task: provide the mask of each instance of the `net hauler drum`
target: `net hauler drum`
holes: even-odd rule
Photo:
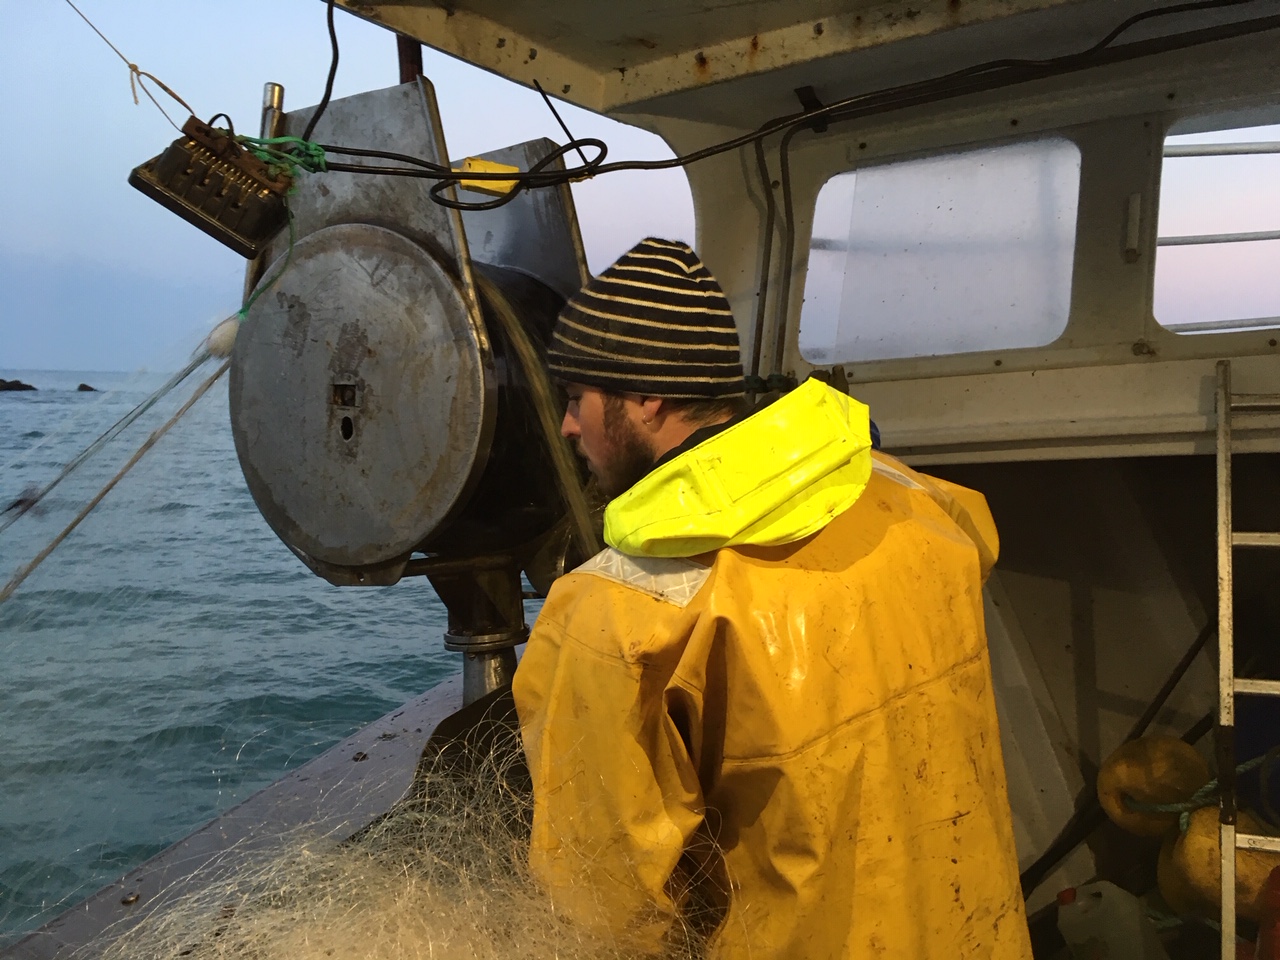
[[[303,176],[290,202],[295,237],[277,236],[257,273],[262,287],[237,338],[231,373],[231,416],[236,447],[249,488],[265,519],[285,543],[317,573],[340,585],[395,583],[413,552],[456,557],[510,553],[545,533],[565,513],[525,365],[510,343],[512,319],[540,353],[560,306],[586,276],[568,187],[526,191],[498,209],[463,214],[430,201],[431,181],[389,176],[331,172]],[[420,81],[330,103],[312,135],[319,142],[402,152],[442,164],[445,154],[430,84]],[[524,169],[554,146],[537,140],[486,156]],[[286,134],[306,127],[311,110],[285,116]]]

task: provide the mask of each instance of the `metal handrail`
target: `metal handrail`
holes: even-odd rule
[[[1165,145],[1163,151],[1163,157],[1202,157],[1271,154],[1280,154],[1280,141],[1260,141],[1256,142],[1240,142],[1232,143]]]
[[[1280,230],[1266,231],[1214,234],[1158,237],[1157,246],[1198,245],[1220,243],[1229,243],[1280,240]]]
[[[1183,323],[1170,322],[1161,324],[1168,330],[1181,334],[1188,334],[1218,332],[1233,332],[1280,327],[1280,317],[1263,317],[1258,318],[1194,321]]]
[[[1259,141],[1230,143],[1165,145],[1163,153],[1165,158],[1178,157],[1200,157],[1280,154],[1280,141]],[[1280,231],[1259,231],[1230,233],[1161,237],[1157,239],[1157,246],[1196,245],[1280,240]]]

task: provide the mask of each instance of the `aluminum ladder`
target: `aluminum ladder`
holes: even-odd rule
[[[1231,363],[1226,359],[1217,363],[1216,413],[1217,417],[1216,448],[1219,686],[1216,750],[1221,791],[1220,807],[1221,905],[1221,960],[1236,959],[1236,849],[1254,849],[1280,852],[1280,838],[1237,833],[1234,733],[1235,701],[1236,695],[1280,696],[1280,681],[1235,678],[1234,660],[1233,607],[1233,564],[1235,548],[1280,548],[1280,532],[1246,532],[1234,530],[1232,514],[1232,413],[1280,413],[1280,395],[1251,395],[1231,393]]]

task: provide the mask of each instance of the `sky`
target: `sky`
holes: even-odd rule
[[[148,99],[133,105],[127,67],[63,0],[1,0],[0,5],[0,128],[10,132],[10,144],[0,158],[0,370],[152,370],[178,367],[212,325],[238,308],[245,260],[127,185],[130,169],[161,152],[178,135]],[[321,97],[331,56],[323,2],[311,0],[77,0],[77,5],[128,58],[172,87],[203,120],[225,111],[241,131],[257,132],[264,81],[284,84],[286,110],[312,105]],[[539,137],[566,139],[537,93],[426,48],[423,69],[435,86],[449,151],[455,159]],[[645,234],[693,240],[693,205],[684,174],[679,170],[614,174],[573,187],[590,267],[598,272]],[[338,10],[336,19],[341,55],[334,97],[395,85],[399,76],[394,34]],[[609,159],[669,157],[671,152],[659,137],[557,101],[574,136],[596,136],[610,144]],[[186,116],[176,103],[169,112],[180,125]]]

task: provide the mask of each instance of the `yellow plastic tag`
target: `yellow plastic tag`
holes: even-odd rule
[[[516,186],[516,180],[472,180],[464,179],[458,182],[463,189],[482,193],[493,196],[503,196],[511,192]],[[461,168],[454,168],[455,173],[520,173],[519,167],[468,156],[462,163]]]

